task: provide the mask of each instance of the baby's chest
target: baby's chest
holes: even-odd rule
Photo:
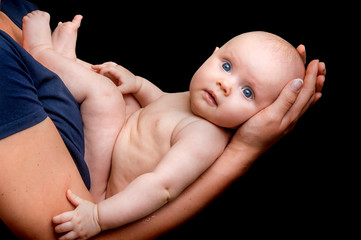
[[[128,119],[125,125],[121,131],[118,137],[114,151],[114,153],[120,152],[116,156],[118,161],[135,164],[138,166],[143,166],[149,170],[157,165],[166,152],[168,152],[172,145],[172,137],[173,131],[178,121],[175,113],[169,112],[152,112],[151,114],[143,110],[136,115]]]
[[[152,171],[161,160],[165,154],[169,151],[172,146],[174,137],[177,133],[180,126],[196,117],[191,113],[187,103],[187,99],[179,98],[178,96],[168,95],[149,105],[145,108],[139,110],[128,118],[126,123],[120,133],[115,147],[114,152],[120,154],[113,154],[113,163],[115,155],[117,161],[126,163],[133,167],[136,166],[142,168],[142,171]]]

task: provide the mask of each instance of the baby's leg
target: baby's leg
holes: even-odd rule
[[[70,59],[67,59],[54,51],[52,42],[51,31],[49,24],[50,16],[48,13],[40,11],[35,11],[30,13],[23,18],[23,47],[36,59],[46,67],[59,75],[74,96],[78,103],[81,103],[85,98],[89,91],[86,81],[82,79],[82,75],[75,73],[79,67],[75,65],[70,65]],[[67,69],[71,66],[74,69]]]
[[[53,49],[57,52],[64,56],[69,58],[70,59],[76,60],[77,59],[75,49],[76,47],[77,33],[80,26],[81,21],[83,17],[80,15],[76,15],[73,19],[72,21],[66,22],[65,23],[59,22],[58,26],[55,29],[52,35],[52,39]]]
[[[23,29],[24,27],[23,36],[23,46],[30,54],[35,55],[44,50],[52,49],[51,30],[49,25],[50,17],[49,13],[38,11],[34,11],[26,15],[23,19]]]
[[[50,16],[46,13],[39,11],[35,11],[24,17],[23,24],[23,28],[24,48],[28,51],[41,63],[46,67],[58,74],[75,98],[81,105],[81,112],[84,124],[85,146],[85,159],[88,165],[92,179],[91,186],[91,192],[95,200],[98,201],[105,196],[107,182],[110,170],[111,158],[113,147],[118,134],[124,122],[125,116],[125,107],[123,97],[111,80],[88,69],[76,62],[56,52],[52,47],[51,33],[49,25]]]

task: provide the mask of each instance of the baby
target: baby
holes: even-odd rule
[[[124,68],[114,63],[107,63],[90,67],[85,63],[79,63],[75,55],[75,46],[77,30],[80,25],[81,17],[77,16],[70,22],[59,24],[51,37],[48,13],[37,11],[29,14],[23,20],[24,47],[40,62],[60,76],[80,105],[84,123],[85,145],[85,158],[94,180],[91,185],[91,192],[98,204],[94,204],[78,197],[69,190],[66,197],[77,207],[74,211],[67,212],[53,218],[56,233],[66,233],[66,239],[89,238],[97,234],[101,231],[117,227],[145,217],[176,197],[193,182],[221,155],[231,136],[231,129],[235,129],[255,114],[272,103],[289,80],[298,78],[293,84],[301,84],[305,73],[304,64],[296,49],[280,37],[267,32],[249,32],[235,37],[213,52],[191,79],[189,91],[177,93],[165,93],[145,79],[134,75]]]

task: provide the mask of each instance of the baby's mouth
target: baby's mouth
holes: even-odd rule
[[[218,106],[217,101],[217,97],[213,91],[211,90],[204,90],[203,94],[203,98],[206,100],[209,105],[214,106]]]

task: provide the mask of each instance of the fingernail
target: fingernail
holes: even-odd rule
[[[326,66],[324,62],[321,62],[323,70],[323,74],[326,75]]]
[[[291,85],[291,88],[296,91],[298,92],[302,87],[303,85],[303,80],[301,79],[295,79]]]

